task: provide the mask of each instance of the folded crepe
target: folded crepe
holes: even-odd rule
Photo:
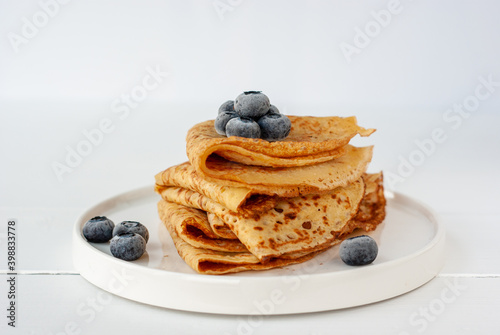
[[[177,234],[186,242],[195,247],[208,249],[217,251],[230,252],[248,252],[245,246],[237,239],[226,239],[219,236],[215,233],[211,227],[207,217],[207,213],[197,209],[188,207],[167,201],[160,201],[158,204],[158,210],[160,215],[160,219],[165,222],[169,222],[175,230]]]
[[[290,198],[279,198],[274,209],[248,217],[232,211],[201,194],[187,189],[176,187],[168,187],[161,191],[162,198],[168,201],[199,209],[217,215],[234,233],[250,252],[262,262],[293,252],[309,250],[329,244],[334,240],[335,233],[341,229],[357,213],[359,205],[365,193],[365,184],[362,178],[344,187],[339,187],[329,193],[320,195],[314,194]]]
[[[258,212],[267,210],[273,208],[275,201],[274,197],[259,195],[256,199],[257,192],[247,187],[242,187],[224,186],[214,182],[205,180],[198,175],[195,170],[188,161],[179,165],[173,166],[160,173],[155,176],[156,189],[159,194],[162,188],[173,186],[189,189],[199,193],[226,207],[232,211],[251,212]]]
[[[232,239],[237,239],[237,237],[225,223],[214,214],[212,213],[207,213],[207,218],[210,225],[215,234],[221,238]]]
[[[356,215],[339,229],[333,233],[330,241],[317,246],[271,258],[264,262],[251,253],[242,248],[242,244],[236,240],[226,240],[214,235],[208,222],[209,213],[190,207],[163,200],[158,203],[160,217],[167,228],[175,244],[179,254],[195,271],[205,274],[220,274],[250,270],[264,270],[303,262],[310,259],[319,253],[340,242],[349,234],[356,229],[360,228],[369,231],[374,229],[383,221],[385,214],[385,201],[382,184],[383,180],[382,173],[364,175],[366,190]],[[212,214],[214,220],[219,221],[219,224],[225,224],[221,219]]]
[[[374,230],[384,219],[386,214],[385,210],[386,200],[384,195],[383,178],[383,172],[371,174],[364,173],[363,177],[366,187],[365,194],[361,202],[356,216],[345,225],[343,229],[335,233],[335,237],[338,238],[352,232],[354,229],[359,228],[367,232]],[[212,213],[207,213],[207,217],[210,225],[213,229],[216,235],[223,238],[237,238],[227,225],[219,217]],[[226,231],[231,232],[226,236],[218,232],[226,232]]]
[[[272,259],[265,263],[261,263],[258,258],[249,252],[227,252],[199,247],[194,246],[181,238],[175,226],[181,220],[189,220],[189,216],[175,216],[176,211],[175,206],[169,206],[167,201],[161,200],[158,205],[160,216],[170,235],[174,243],[178,253],[189,266],[199,273],[217,275],[252,270],[263,270],[285,266],[300,263],[309,260],[324,250],[319,250],[312,252],[296,253],[294,257]],[[187,213],[195,209],[185,207]],[[178,209],[184,206],[178,205]]]
[[[261,194],[275,195],[291,197],[303,194],[326,192],[338,186],[344,186],[360,178],[371,159],[372,147],[358,148],[347,145],[350,139],[357,134],[368,137],[375,129],[366,129],[357,125],[355,117],[307,117],[289,116],[292,123],[290,135],[283,141],[271,142],[260,139],[254,139],[231,136],[227,137],[219,135],[215,130],[213,120],[199,123],[188,131],[186,148],[189,160],[196,172],[204,179],[224,186],[245,187],[250,188]]]
[[[285,197],[293,197],[301,195],[316,193],[326,193],[339,186],[345,186],[359,179],[365,171],[371,159],[373,147],[357,147],[346,145],[344,156],[325,162],[312,165],[284,168],[276,168],[245,165],[229,161],[216,155],[211,155],[204,165],[226,180],[217,179],[201,174],[194,165],[188,162],[169,168],[155,176],[157,187],[174,186],[188,187],[208,196],[234,210],[238,209],[242,204],[254,194]]]

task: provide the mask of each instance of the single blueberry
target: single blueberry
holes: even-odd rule
[[[228,100],[220,106],[218,112],[219,114],[225,112],[234,112],[234,101],[232,100]]]
[[[291,123],[290,119],[286,116],[282,114],[268,113],[259,119],[257,122],[261,130],[261,138],[268,141],[275,141],[282,140],[288,136],[290,132],[291,128]]]
[[[269,109],[267,113],[265,114],[280,114],[280,113],[277,107],[271,104]]]
[[[226,129],[226,136],[236,136],[250,138],[260,138],[261,132],[259,125],[254,121],[252,119],[240,117],[235,118],[231,119],[227,122]]]
[[[95,242],[100,243],[109,241],[112,237],[113,227],[114,229],[114,223],[105,216],[97,216],[92,218],[85,223],[82,231],[85,238],[90,242]]]
[[[234,106],[234,110],[238,113],[239,116],[251,118],[256,120],[268,112],[270,107],[270,102],[268,97],[264,94],[259,91],[248,91],[239,95],[235,100]]]
[[[146,249],[146,241],[141,235],[134,233],[128,232],[116,235],[111,239],[110,246],[110,250],[112,255],[117,258],[128,261],[132,261],[137,259],[141,257],[144,253]]]
[[[345,240],[341,243],[340,248],[340,257],[345,264],[352,265],[364,265],[369,264],[373,262],[377,256],[378,252],[378,247],[375,240],[371,237],[367,235],[363,235],[361,236],[353,237]]]
[[[225,129],[228,122],[230,120],[237,117],[238,115],[233,111],[224,111],[219,113],[215,120],[214,125],[216,132],[221,135],[226,135],[226,131]]]
[[[149,234],[148,230],[144,225],[139,222],[135,221],[124,221],[114,227],[112,236],[115,236],[122,233],[128,233],[126,232],[136,233],[140,235],[144,238],[147,243],[149,239]]]

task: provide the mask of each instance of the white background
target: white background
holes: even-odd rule
[[[357,115],[360,125],[378,129],[369,139],[354,139],[358,145],[376,145],[370,170],[386,172],[386,187],[419,199],[434,208],[446,223],[449,245],[447,265],[437,280],[401,298],[361,308],[296,317],[269,318],[252,333],[259,334],[278,332],[328,334],[336,330],[387,334],[422,333],[408,322],[408,316],[438,297],[448,278],[464,280],[469,290],[427,326],[425,333],[456,332],[494,333],[500,325],[500,320],[485,316],[499,306],[500,247],[494,236],[499,233],[499,178],[500,37],[499,2],[493,1],[383,1],[70,1],[64,4],[54,1],[0,1],[0,220],[0,274],[6,274],[5,235],[7,217],[20,221],[19,244],[20,298],[19,333],[58,334],[74,316],[75,306],[100,292],[76,274],[71,261],[71,227],[82,210],[102,199],[133,188],[153,183],[153,175],[169,166],[186,160],[184,142],[186,131],[195,123],[215,117],[219,105],[246,90],[262,90],[283,113],[299,115]],[[116,310],[105,309],[81,330],[90,334],[120,319],[115,313],[138,315],[137,328],[121,327],[122,332],[147,328],[152,333],[172,326],[176,333],[225,332],[236,334],[239,318],[204,315],[156,309],[117,298],[112,302]],[[109,132],[101,134],[73,166],[67,165],[71,150],[77,151],[102,122],[108,122]],[[492,88],[483,100],[477,99],[477,88],[484,80],[494,82]],[[358,45],[358,52],[347,58],[340,46]],[[460,114],[452,109],[475,101],[479,103]],[[158,83],[147,77],[155,70],[162,73]],[[124,95],[132,96],[131,108],[122,101]],[[0,298],[5,299],[6,286],[2,279]],[[369,34],[362,46],[359,30]],[[156,87],[140,91],[144,81]],[[1,319],[0,329],[14,333]],[[62,165],[69,166],[63,174],[54,168]],[[146,93],[140,100],[132,98],[141,92]],[[439,132],[439,142],[431,137]]]

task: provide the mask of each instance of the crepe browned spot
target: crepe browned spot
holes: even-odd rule
[[[314,250],[315,247],[324,246],[332,242],[336,233],[357,213],[359,205],[364,195],[365,189],[364,180],[361,178],[345,187],[339,187],[329,193],[320,195],[314,194],[291,198],[279,198],[273,209],[263,213],[257,213],[251,217],[245,217],[228,209],[205,196],[191,190],[174,187],[165,188],[161,192],[162,199],[213,213],[223,220],[246,247],[253,254],[262,262],[287,254],[301,251]]]

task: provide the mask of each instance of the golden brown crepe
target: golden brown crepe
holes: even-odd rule
[[[240,210],[245,212],[264,211],[273,207],[275,202],[273,197],[259,195],[258,200],[251,197],[257,193],[254,190],[244,187],[223,186],[214,182],[208,181],[201,178],[189,162],[186,162],[178,165],[173,166],[158,174],[155,177],[157,191],[169,186],[177,186],[195,191],[205,196],[235,212]]]
[[[185,242],[177,236],[175,231],[168,227],[171,236],[180,255],[188,265],[199,273],[216,275],[223,274],[232,273],[250,270],[266,270],[304,262],[311,259],[322,251],[312,252],[299,258],[291,259],[287,259],[279,258],[273,259],[266,263],[259,263],[256,257],[249,253],[225,253],[204,249],[196,248]]]
[[[368,136],[376,130],[358,127],[355,117],[344,118],[338,117],[308,117],[288,116],[293,124],[290,134],[284,141],[270,142],[259,139],[220,136],[214,129],[213,120],[200,123],[189,130],[186,140],[187,155],[193,167],[201,178],[225,186],[252,188],[256,193],[291,197],[303,194],[325,192],[339,186],[344,186],[360,178],[371,159],[372,147],[358,148],[347,145],[350,139],[357,134]]]
[[[161,218],[171,235],[180,256],[197,272],[205,274],[220,274],[250,270],[263,270],[302,262],[308,260],[317,254],[340,242],[352,232],[359,228],[370,231],[376,228],[383,220],[385,213],[385,199],[383,194],[382,173],[370,175],[365,175],[366,187],[367,192],[362,200],[357,213],[352,219],[333,235],[333,240],[305,251],[300,251],[283,255],[277,258],[272,258],[262,264],[259,259],[247,251],[237,252],[221,251],[220,244],[206,243],[206,240],[210,240],[214,237],[208,228],[206,213],[200,210],[191,208],[161,200],[158,204],[159,213]],[[192,240],[180,229],[180,233],[178,227],[188,226],[195,222],[195,227],[201,224],[198,237],[197,246],[193,246]],[[204,235],[203,239],[199,239],[199,235]],[[222,220],[215,218],[224,224]],[[236,250],[230,248],[228,250]]]
[[[195,167],[186,163],[168,169],[158,174],[155,178],[158,186],[179,186],[188,188],[209,196],[218,202],[233,210],[237,210],[252,194],[263,194],[272,196],[291,197],[314,193],[324,193],[340,186],[345,186],[359,179],[365,171],[371,159],[373,147],[354,147],[347,144],[345,155],[329,161],[313,165],[287,168],[274,168],[243,165],[239,163],[231,162],[216,155],[210,156],[208,160],[204,162],[206,166],[213,174],[225,179],[218,179],[205,175],[201,175]]]
[[[338,155],[337,150],[349,143],[350,139],[356,135],[367,136],[371,135],[376,129],[366,129],[357,125],[356,117],[323,117],[301,116],[288,116],[292,124],[291,132],[288,137],[281,141],[271,142],[260,139],[255,139],[239,137],[227,137],[217,134],[214,127],[214,120],[205,121],[194,126],[189,130],[186,140],[186,147],[191,163],[195,159],[199,158],[203,160],[212,153],[221,155],[219,151],[228,151],[235,152],[250,159],[257,153],[267,157],[263,166],[283,166],[272,162],[276,158],[290,158],[295,159],[300,156],[299,162],[292,166],[299,166],[300,160],[306,158],[313,164],[319,161],[312,161],[317,158],[322,161],[329,152],[335,151],[331,159]]]
[[[217,235],[212,229],[208,221],[206,212],[167,201],[160,201],[158,204],[158,209],[161,221],[168,221],[174,228],[178,236],[191,245],[198,248],[204,248],[217,251],[232,252],[248,252],[245,246],[237,239],[224,239]]]
[[[215,155],[209,157],[205,164],[212,174],[224,179],[214,179],[206,174],[203,178],[228,186],[247,187],[260,194],[275,195],[286,197],[291,197],[302,195],[324,193],[340,186],[345,186],[359,179],[366,170],[368,165],[371,160],[373,147],[363,147],[359,148],[347,145],[345,155],[329,161],[307,166],[284,168],[277,168],[254,166],[248,166],[228,161]]]
[[[335,232],[340,230],[358,212],[358,207],[364,195],[365,187],[364,180],[361,178],[355,182],[345,187],[340,187],[329,193],[321,195],[316,194],[290,198],[279,198],[274,209],[261,213],[257,213],[251,217],[245,217],[224,207],[205,196],[191,190],[175,187],[169,187],[162,190],[161,195],[163,199],[212,213],[222,219],[251,253],[255,255],[262,262],[285,254],[312,249],[330,243],[334,238]]]
[[[261,263],[258,258],[248,252],[228,252],[212,250],[193,246],[180,237],[175,228],[175,217],[171,212],[173,207],[164,206],[165,201],[161,200],[158,205],[160,214],[162,216],[164,224],[168,230],[177,250],[179,254],[189,266],[199,273],[217,275],[252,270],[263,270],[281,267],[299,263],[309,260],[325,249],[323,249],[312,252],[300,252],[286,258],[274,258],[265,263]]]
[[[222,238],[231,239],[237,239],[237,237],[225,223],[213,213],[207,212],[207,218],[210,225],[212,229],[216,235]]]
[[[363,177],[366,186],[365,195],[361,202],[357,213],[343,229],[336,233],[337,238],[352,232],[354,229],[359,228],[367,232],[375,229],[385,218],[385,212],[386,200],[384,195],[383,180],[383,176],[382,172],[372,174],[364,174]],[[208,213],[207,217],[211,227],[218,236],[224,238],[237,238],[227,225],[216,215],[212,213]],[[216,232],[218,231],[228,232],[227,236]]]
[[[353,219],[356,223],[357,227],[361,228],[366,231],[373,231],[384,219],[386,214],[385,210],[386,204],[386,199],[384,194],[383,179],[383,173],[381,172],[374,174],[365,174],[363,177],[365,181],[366,188],[365,195],[361,203],[357,214]]]
[[[251,152],[251,156],[246,152],[243,153],[234,151],[234,145],[220,145],[215,154],[228,160],[246,165],[252,165],[274,167],[293,167],[316,164],[336,158],[337,158],[345,154],[345,147],[340,147],[333,150],[312,155],[288,157],[271,157],[261,153],[255,152]],[[243,151],[240,147],[239,151]]]

